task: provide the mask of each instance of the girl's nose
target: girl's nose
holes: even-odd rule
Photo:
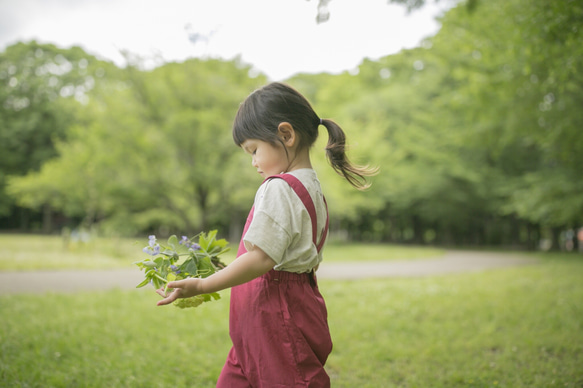
[[[255,159],[253,156],[252,161],[252,166],[256,168],[257,168],[257,164]]]

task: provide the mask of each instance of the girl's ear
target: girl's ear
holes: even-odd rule
[[[285,145],[285,146],[290,147],[294,146],[296,142],[297,138],[295,131],[290,123],[286,122],[283,122],[279,124],[278,129],[278,135]]]

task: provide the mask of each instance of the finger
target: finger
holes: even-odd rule
[[[168,294],[169,293],[173,291],[173,289],[169,287],[165,286],[163,286],[155,290],[158,294],[164,297],[166,297]]]
[[[156,293],[161,296],[165,298],[166,296],[167,298],[167,295],[163,288],[161,288],[154,291],[156,292]]]
[[[165,298],[157,302],[157,305],[160,306],[169,304],[173,302],[178,298],[180,294],[180,290],[176,290],[173,292]]]
[[[185,283],[185,280],[178,280],[176,281],[172,281],[167,283],[167,287],[168,289],[173,288],[183,288]]]

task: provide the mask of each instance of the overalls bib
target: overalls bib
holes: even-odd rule
[[[314,272],[298,274],[290,272],[271,270],[266,274],[249,282],[232,288],[230,306],[230,334],[233,344],[216,386],[226,388],[252,387],[257,388],[300,387],[330,387],[330,379],[324,369],[325,362],[332,349],[332,344],[327,319],[327,312],[324,300],[318,289]],[[281,174],[266,179],[279,178],[285,180],[299,196],[310,214],[312,221],[313,240],[319,252],[323,245],[328,227],[328,219],[321,241],[317,244],[316,214],[313,202],[306,189],[297,178],[289,174]],[[246,222],[243,237],[247,231],[252,220],[254,208],[252,208]],[[246,252],[242,237],[237,254],[237,258]]]

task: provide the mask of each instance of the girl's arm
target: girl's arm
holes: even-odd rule
[[[225,268],[206,278],[192,278],[176,281],[169,282],[166,287],[174,289],[169,295],[165,294],[162,288],[156,292],[165,298],[156,304],[158,305],[165,305],[171,303],[178,298],[185,298],[203,294],[211,293],[245,283],[258,277],[270,271],[277,264],[264,251],[255,246],[252,250],[240,256]]]

